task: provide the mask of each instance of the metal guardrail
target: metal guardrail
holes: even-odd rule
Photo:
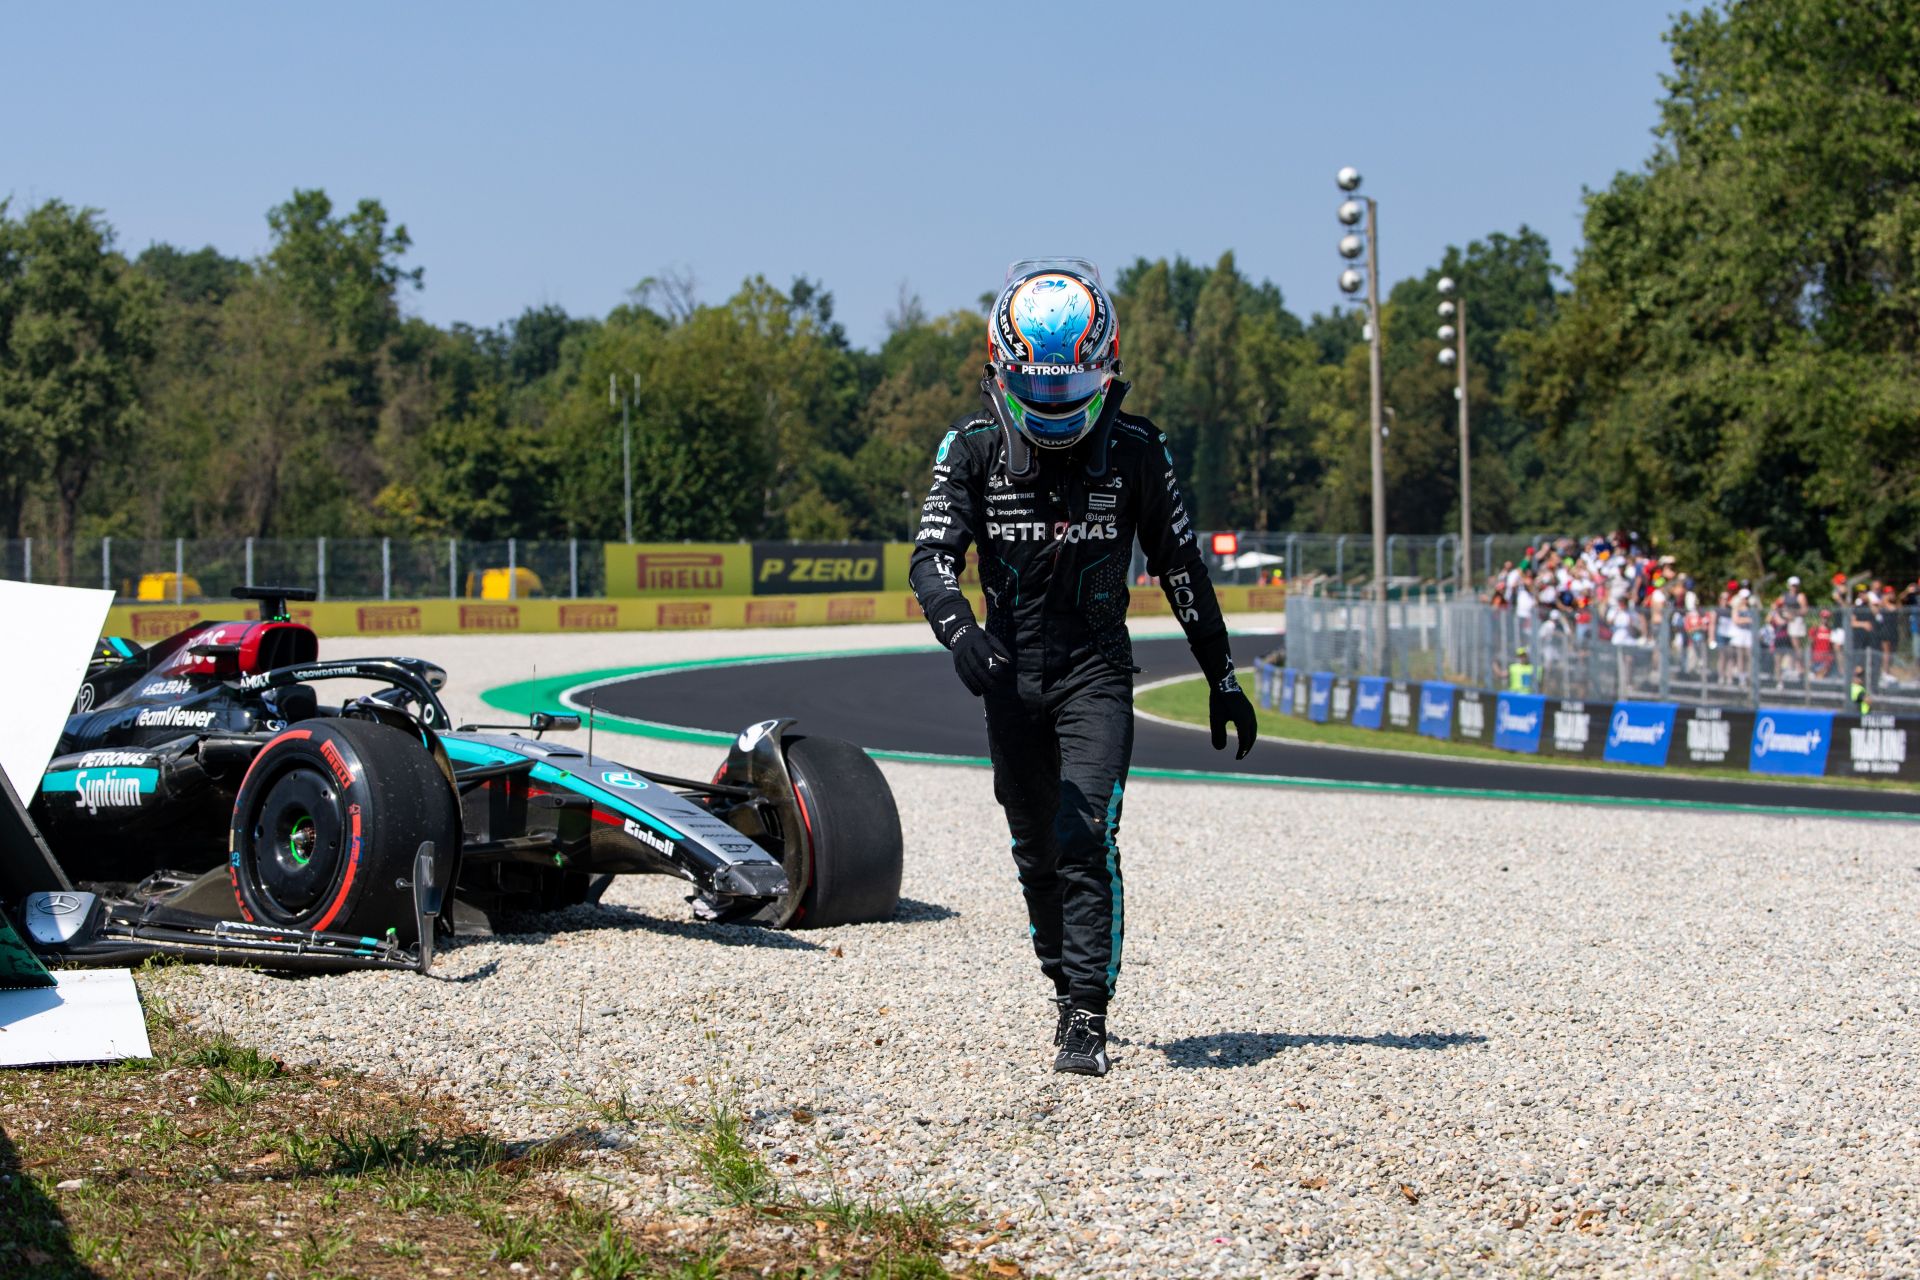
[[[234,585],[268,584],[313,586],[323,600],[381,600],[479,597],[484,593],[510,599],[526,595],[579,598],[605,594],[604,542],[583,540],[340,539],[137,539],[108,537],[75,543],[64,565],[55,545],[36,539],[0,540],[0,578],[113,590],[119,600],[182,603],[225,598]]]
[[[329,600],[384,600],[473,597],[482,593],[480,575],[491,569],[511,599],[523,594],[551,597],[595,597],[605,594],[605,543],[597,540],[314,539],[143,539],[110,537],[75,542],[63,563],[58,546],[43,539],[0,540],[0,578],[111,589],[120,599],[178,603],[224,598],[231,586],[264,583],[311,586]],[[1287,582],[1339,588],[1364,583],[1371,574],[1370,541],[1365,535],[1240,531],[1235,557],[1209,556],[1210,571],[1220,585],[1260,585],[1280,576]],[[1457,574],[1458,539],[1453,536],[1392,535],[1386,548],[1389,579],[1399,586],[1452,581]],[[1473,540],[1473,559],[1485,563],[1487,573],[1530,541],[1520,536],[1494,535]],[[1143,554],[1133,548],[1133,578],[1140,583],[1148,574]]]
[[[1405,592],[1389,603],[1387,653],[1378,653],[1370,600],[1359,595],[1327,596],[1291,590],[1287,598],[1286,663],[1296,669],[1408,680],[1444,679],[1477,688],[1505,689],[1522,647],[1533,670],[1531,691],[1565,699],[1604,701],[1655,699],[1741,707],[1800,705],[1851,710],[1850,691],[1856,668],[1874,711],[1920,712],[1920,609],[1834,608],[1825,627],[1816,618],[1803,628],[1750,627],[1739,631],[1699,615],[1691,630],[1681,609],[1631,608],[1627,627],[1615,629],[1596,613],[1584,622],[1563,614],[1529,619],[1474,599],[1450,598],[1434,589]]]

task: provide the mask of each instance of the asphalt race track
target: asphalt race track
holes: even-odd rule
[[[775,714],[795,717],[802,731],[842,737],[874,750],[979,758],[988,753],[980,704],[960,684],[944,651],[929,650],[703,667],[638,677],[596,686],[593,702],[602,712],[667,725],[729,733]],[[1681,777],[1321,748],[1263,738],[1243,762],[1212,749],[1206,733],[1143,719],[1136,722],[1135,769],[1228,773],[1352,783],[1689,804],[1779,807],[1851,813],[1920,813],[1920,793]],[[1141,682],[1194,673],[1192,660],[1182,639],[1136,641]],[[1251,636],[1235,644],[1243,661],[1265,647]]]

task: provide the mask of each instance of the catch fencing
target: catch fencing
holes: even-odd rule
[[[1385,650],[1381,650],[1375,601],[1352,593],[1335,596],[1290,591],[1286,601],[1286,665],[1304,671],[1408,681],[1440,680],[1481,689],[1509,689],[1518,677],[1525,691],[1556,698],[1598,702],[1681,699],[1704,705],[1753,708],[1772,704],[1854,710],[1852,693],[1856,680],[1874,711],[1920,713],[1920,609],[1832,608],[1800,625],[1731,627],[1720,615],[1698,615],[1692,627],[1681,610],[1640,607],[1610,621],[1599,612],[1526,617],[1475,599],[1451,596],[1436,588],[1402,593],[1388,602]]]
[[[597,598],[608,594],[606,543],[596,540],[341,538],[150,539],[107,537],[75,541],[64,560],[58,546],[43,539],[0,540],[0,578],[110,589],[120,600],[181,604],[226,598],[233,586],[265,584],[313,587],[324,601],[384,601],[447,598]],[[1208,556],[1210,571],[1219,585],[1260,586],[1284,582],[1338,590],[1371,582],[1371,544],[1367,535],[1239,531],[1233,554]],[[1386,574],[1395,592],[1456,579],[1460,541],[1456,536],[1391,535],[1386,542]],[[1530,541],[1523,536],[1487,535],[1469,544],[1476,580],[1483,579]],[[1135,546],[1131,578],[1138,585],[1148,579],[1144,554]],[[1212,533],[1202,534],[1202,547],[1212,548]]]

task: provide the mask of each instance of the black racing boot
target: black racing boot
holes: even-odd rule
[[[1067,1017],[1062,1046],[1054,1063],[1054,1072],[1099,1076],[1106,1075],[1111,1067],[1107,1052],[1106,1017],[1081,1009],[1073,1009]]]
[[[1056,1046],[1063,1045],[1070,1019],[1071,1008],[1068,996],[1061,995],[1052,998],[1057,1008],[1057,1019],[1052,1042]]]

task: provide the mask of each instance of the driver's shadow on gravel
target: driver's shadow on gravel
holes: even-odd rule
[[[1254,1066],[1289,1049],[1316,1046],[1360,1046],[1412,1050],[1442,1050],[1464,1045],[1485,1044],[1487,1037],[1477,1033],[1444,1033],[1356,1035],[1224,1032],[1143,1046],[1163,1052],[1172,1066],[1179,1068],[1222,1068]]]

